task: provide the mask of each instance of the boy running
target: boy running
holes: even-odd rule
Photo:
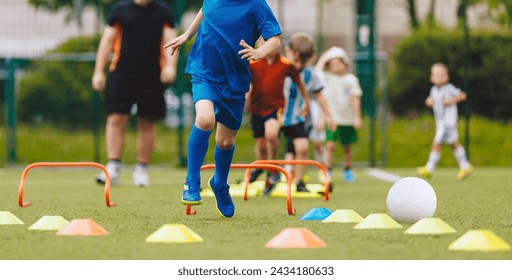
[[[235,207],[229,192],[228,177],[235,147],[236,134],[241,124],[245,102],[245,93],[249,91],[251,77],[248,65],[248,61],[261,59],[278,51],[280,47],[280,27],[270,8],[264,0],[246,0],[242,1],[218,0],[204,0],[202,8],[186,32],[165,46],[171,48],[173,53],[189,40],[197,33],[188,61],[185,72],[192,75],[192,89],[196,112],[196,118],[188,139],[188,154],[187,173],[181,202],[186,205],[195,205],[203,203],[200,196],[200,169],[207,151],[209,138],[216,123],[217,126],[214,159],[216,166],[214,175],[207,183],[214,193],[217,201],[217,209],[224,218],[234,216]],[[266,42],[257,49],[252,47],[261,35]]]

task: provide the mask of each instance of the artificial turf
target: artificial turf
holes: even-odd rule
[[[0,225],[0,259],[8,260],[227,260],[474,260],[512,259],[512,251],[449,251],[448,246],[470,229],[489,229],[506,242],[512,244],[512,177],[510,168],[477,168],[473,175],[464,181],[456,181],[456,168],[438,168],[430,182],[437,194],[437,210],[435,215],[456,229],[456,233],[440,235],[408,235],[403,232],[412,224],[403,224],[403,229],[354,229],[355,224],[337,223],[326,223],[298,219],[312,208],[351,209],[364,217],[373,213],[387,213],[386,196],[392,183],[369,176],[365,168],[356,169],[357,180],[351,184],[342,182],[340,169],[334,173],[334,191],[328,201],[317,198],[293,198],[296,215],[288,215],[285,198],[254,196],[245,201],[239,196],[233,197],[236,207],[234,218],[221,218],[215,208],[214,197],[203,197],[203,204],[195,207],[197,214],[188,216],[180,200],[186,170],[163,166],[155,166],[150,169],[151,187],[138,189],[131,184],[131,166],[122,166],[122,185],[112,187],[110,194],[117,206],[109,208],[105,204],[103,188],[93,181],[97,171],[91,168],[41,168],[30,171],[25,186],[24,201],[30,201],[33,206],[22,208],[17,205],[18,186],[23,168],[0,168],[0,211],[9,211],[23,221],[24,225]],[[57,236],[55,231],[34,231],[27,228],[45,215],[59,215],[68,220],[91,218],[111,233],[103,236]],[[326,247],[301,249],[278,249],[264,247],[268,241],[287,228],[307,228],[326,243]],[[204,242],[190,243],[146,243],[145,239],[165,224],[183,224],[203,238]],[[385,169],[399,176],[415,176],[414,169]],[[233,182],[244,179],[242,170],[233,170],[229,178]],[[202,171],[203,183],[210,177],[213,171]],[[317,174],[312,168],[309,174]]]

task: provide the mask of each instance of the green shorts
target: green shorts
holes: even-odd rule
[[[357,132],[353,126],[337,126],[336,131],[331,131],[330,129],[326,129],[326,140],[329,141],[338,141],[342,143],[343,145],[355,143],[358,141],[358,136]]]

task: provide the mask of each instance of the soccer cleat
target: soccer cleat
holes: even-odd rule
[[[423,167],[419,167],[416,169],[416,173],[420,176],[426,178],[430,178],[432,177],[432,173],[424,166]]]
[[[281,178],[281,174],[278,172],[277,172],[273,174],[271,173],[269,174],[268,179],[269,184],[274,185],[280,182]]]
[[[471,165],[468,165],[470,166],[466,169],[460,169],[457,176],[457,180],[463,180],[468,177],[473,173],[474,169],[475,168]]]
[[[137,166],[136,166],[133,173],[133,181],[135,186],[140,187],[148,187],[149,185],[149,180],[147,171],[147,167]]]
[[[111,185],[120,185],[121,182],[120,177],[120,168],[118,164],[111,163],[107,163],[105,167],[110,177],[110,181]],[[101,172],[100,174],[96,176],[96,182],[99,184],[105,184],[106,180],[106,176],[104,172]]]
[[[261,175],[263,173],[263,169],[253,169],[251,172],[249,182],[251,183],[256,181],[259,175]]]
[[[228,218],[233,216],[234,215],[235,207],[229,192],[230,186],[226,185],[222,187],[218,187],[214,185],[214,177],[211,177],[208,181],[208,185],[214,193],[216,199],[218,212],[224,217]]]
[[[345,182],[354,182],[356,178],[356,177],[352,170],[348,169],[345,169],[343,173],[343,177]]]
[[[183,191],[182,200],[181,199],[182,204],[187,205],[197,205],[202,204],[202,202],[200,194],[200,188],[193,188],[195,189],[190,188],[187,182],[185,182]]]
[[[275,188],[275,184],[269,184],[264,187],[263,194],[265,196],[269,196],[274,189]]]
[[[304,181],[303,182],[302,180],[297,183],[296,191],[299,192],[310,192],[306,187]]]
[[[329,188],[329,193],[332,193],[333,191],[333,184],[332,182],[328,184]],[[324,191],[319,191],[318,193],[322,195],[326,194],[325,193]]]

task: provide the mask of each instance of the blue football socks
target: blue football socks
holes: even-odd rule
[[[188,142],[187,173],[186,182],[190,188],[200,190],[200,169],[204,161],[205,156],[207,152],[209,143],[209,138],[212,132],[210,131],[202,130],[193,125],[189,137]]]
[[[228,150],[222,149],[216,145],[214,151],[215,168],[214,179],[213,183],[217,186],[225,186],[228,184],[227,182],[230,168],[234,154],[235,146]]]

